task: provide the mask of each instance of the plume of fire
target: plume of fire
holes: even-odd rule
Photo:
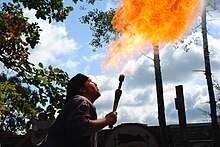
[[[168,43],[176,41],[182,38],[183,35],[189,31],[192,25],[200,14],[202,9],[201,0],[121,0],[118,5],[118,7],[112,21],[112,24],[114,28],[122,33],[121,37],[110,44],[108,48],[108,53],[106,59],[103,64],[106,69],[114,65],[120,67],[124,60],[128,59],[132,56],[136,55],[140,50],[143,51],[145,50],[147,46],[146,44],[151,44],[154,46]]]

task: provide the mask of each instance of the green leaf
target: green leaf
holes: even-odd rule
[[[58,73],[62,71],[58,68],[54,68],[54,72]]]
[[[41,62],[38,64],[40,68],[43,68],[43,64]]]
[[[67,6],[66,8],[70,11],[73,11],[75,9],[71,6]]]

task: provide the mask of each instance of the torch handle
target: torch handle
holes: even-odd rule
[[[115,98],[113,107],[113,111],[116,111],[117,109],[118,103],[120,99],[122,92],[122,90],[118,89],[115,91]]]
[[[122,92],[122,90],[118,89],[115,91],[115,96],[113,108],[113,111],[116,111],[117,109],[118,103],[120,99]],[[113,125],[109,125],[109,128],[113,128]]]
[[[122,83],[124,80],[125,77],[122,73],[119,77],[119,85],[117,90],[116,88],[115,95],[115,96],[113,108],[113,112],[117,110],[118,103],[120,99],[122,93],[121,86],[122,88]],[[113,125],[109,125],[109,128],[113,128]]]

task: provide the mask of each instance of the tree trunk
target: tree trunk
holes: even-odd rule
[[[157,95],[158,111],[158,115],[160,130],[162,145],[162,147],[169,147],[168,137],[167,133],[166,122],[164,109],[164,105],[163,90],[162,80],[161,71],[159,55],[159,51],[158,46],[155,46],[153,50],[154,50],[154,62],[155,72],[156,88]]]
[[[218,138],[218,126],[217,121],[216,108],[216,104],[214,92],[213,87],[212,78],[211,69],[209,53],[208,46],[207,32],[206,23],[206,10],[204,10],[202,17],[202,26],[203,44],[204,55],[205,69],[205,74],[207,81],[208,90],[210,103],[211,115],[212,128],[213,138],[213,146],[215,147],[219,147]]]

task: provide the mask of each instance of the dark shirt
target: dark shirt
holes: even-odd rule
[[[89,100],[82,96],[78,95],[76,95],[71,99],[69,100],[63,109],[49,129],[48,134],[44,142],[44,147],[93,147],[94,141],[94,136],[83,136],[83,135],[88,128],[89,128],[91,124],[90,124],[89,120],[92,120],[97,119],[97,116],[95,107]]]

